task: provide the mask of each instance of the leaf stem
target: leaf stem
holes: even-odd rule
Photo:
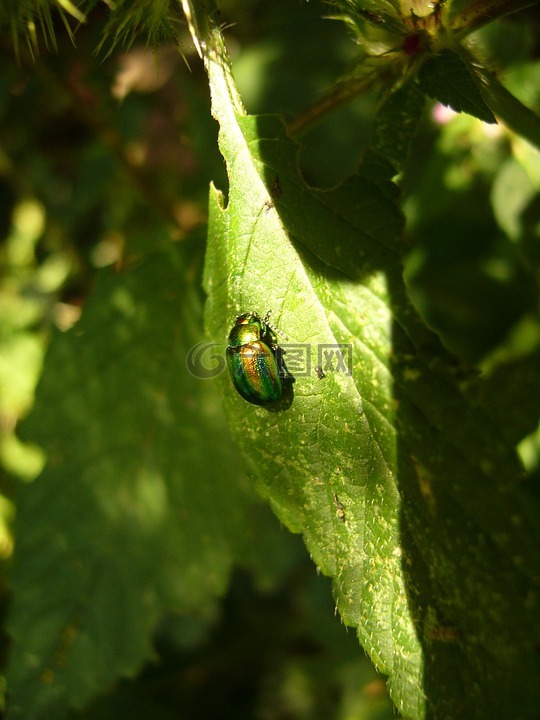
[[[467,35],[477,30],[484,25],[496,19],[510,15],[538,4],[538,0],[478,0],[461,11],[456,13],[452,18],[451,23],[453,30],[461,35]]]
[[[361,77],[342,82],[314,104],[291,121],[287,127],[290,136],[297,136],[302,134],[315,124],[323,119],[326,115],[352,99],[372,85],[372,78]]]

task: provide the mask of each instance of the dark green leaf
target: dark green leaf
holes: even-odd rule
[[[517,444],[527,435],[535,431],[537,427],[540,414],[540,399],[537,393],[531,393],[531,388],[540,387],[540,352],[536,352],[517,359],[509,359],[499,364],[489,375],[480,387],[480,398],[483,405],[488,411],[493,420],[501,429],[509,443]]]
[[[205,612],[226,588],[232,561],[265,556],[257,544],[270,536],[259,523],[256,543],[249,539],[249,525],[259,513],[222,423],[213,381],[195,378],[187,371],[186,358],[193,340],[202,339],[196,294],[189,290],[180,253],[171,252],[152,257],[133,270],[118,275],[111,271],[103,272],[79,323],[67,334],[57,333],[51,344],[34,411],[25,426],[25,433],[45,448],[49,462],[42,476],[20,490],[17,521],[18,539],[13,579],[15,594],[9,626],[14,643],[8,682],[10,689],[9,719],[55,717],[61,708],[84,706],[94,695],[111,685],[119,676],[133,676],[152,655],[152,632],[165,609],[191,613]]]
[[[383,157],[393,164],[397,171],[402,171],[409,152],[411,142],[421,118],[425,99],[415,83],[410,82],[390,95],[377,115],[373,131],[372,144],[375,150]]]
[[[495,123],[496,119],[482,96],[480,88],[480,81],[474,67],[466,62],[454,51],[446,49],[439,54],[429,58],[422,65],[419,74],[420,86],[425,93],[458,112],[465,112],[478,118],[488,123]]]

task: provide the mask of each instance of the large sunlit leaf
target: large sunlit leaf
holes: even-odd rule
[[[283,124],[275,117],[250,118],[234,107],[221,61],[210,67],[215,112],[220,121],[220,146],[228,162],[230,183],[227,202],[218,191],[212,190],[205,284],[209,297],[205,316],[210,337],[224,341],[238,313],[272,311],[272,321],[280,333],[288,368],[296,380],[275,409],[252,407],[236,393],[228,377],[222,377],[224,400],[233,434],[243,450],[248,470],[282,521],[294,531],[301,532],[318,567],[335,579],[337,605],[344,620],[357,628],[361,640],[379,669],[391,675],[394,699],[408,714],[418,715],[422,704],[420,650],[408,604],[399,545],[399,498],[395,480],[396,450],[389,364],[391,323],[390,302],[382,270],[396,264],[395,240],[402,223],[396,189],[389,180],[394,168],[375,156],[369,156],[350,183],[334,191],[316,191],[306,186],[296,170],[296,146],[287,138]],[[326,376],[319,380],[313,366],[320,365]],[[342,351],[344,366],[336,361],[336,349]]]
[[[276,117],[247,117],[238,98],[219,35],[205,14],[191,11],[191,21],[209,73],[214,115],[220,123],[220,146],[228,166],[229,184],[227,199],[216,189],[211,192],[209,240],[205,275],[207,327],[212,338],[225,338],[238,313],[272,311],[294,382],[277,406],[259,409],[240,398],[227,376],[221,382],[230,425],[252,477],[285,525],[302,534],[316,564],[334,579],[335,602],[346,624],[356,627],[361,642],[379,669],[388,675],[391,694],[400,711],[408,717],[507,717],[511,712],[525,719],[538,701],[538,684],[523,676],[519,660],[525,656],[535,678],[535,640],[539,631],[537,611],[527,601],[537,592],[540,549],[516,483],[522,471],[514,449],[502,443],[498,429],[466,393],[464,381],[435,336],[423,326],[409,302],[402,281],[397,239],[401,226],[396,189],[389,181],[394,169],[374,153],[366,155],[355,176],[332,191],[316,191],[304,183],[296,168],[296,149]],[[335,363],[325,363],[324,350],[338,347],[351,357],[350,375]],[[391,150],[387,128],[378,143],[387,156],[401,164],[404,155],[401,138]],[[313,370],[316,361],[326,374],[321,380]],[[309,356],[311,372],[298,361]]]

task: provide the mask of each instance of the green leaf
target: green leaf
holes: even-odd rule
[[[424,97],[415,83],[409,82],[388,97],[376,117],[373,133],[372,144],[375,150],[383,157],[390,161],[398,171],[403,170],[409,151],[411,141],[416,131],[425,103]]]
[[[221,379],[225,407],[235,440],[242,449],[247,469],[282,521],[294,532],[301,532],[315,563],[333,578],[336,604],[345,623],[356,628],[360,641],[378,668],[389,676],[389,691],[399,710],[408,717],[528,718],[540,699],[535,640],[540,632],[536,601],[540,572],[540,545],[517,482],[522,470],[513,447],[508,447],[482,407],[476,407],[464,389],[464,379],[435,336],[423,326],[409,301],[403,283],[396,235],[401,226],[396,189],[388,180],[395,170],[373,153],[368,154],[354,177],[333,190],[324,192],[307,187],[296,170],[295,150],[275,117],[253,118],[245,114],[231,76],[221,36],[206,15],[191,7],[192,30],[204,56],[230,182],[227,201],[217,189],[211,191],[209,239],[205,272],[206,322],[211,337],[225,338],[238,312],[273,310],[273,323],[281,330],[286,363],[296,380],[284,400],[273,408],[253,407],[239,397],[227,376]],[[327,367],[319,351],[338,346],[351,351],[352,373],[340,372],[339,366]],[[326,376],[320,379],[306,367],[306,358],[323,365]]]
[[[248,405],[235,391],[228,377],[221,380],[232,433],[243,451],[245,466],[282,521],[293,531],[302,532],[308,548],[320,570],[334,578],[336,603],[345,622],[356,627],[362,642],[380,671],[392,674],[393,695],[401,710],[417,715],[422,701],[417,691],[420,681],[419,648],[409,611],[399,553],[399,506],[394,474],[395,460],[393,439],[390,376],[383,360],[389,349],[391,320],[383,277],[368,272],[368,257],[382,263],[388,251],[346,217],[352,196],[357,198],[358,215],[362,216],[363,198],[354,188],[363,186],[358,176],[345,191],[310,192],[296,175],[287,175],[278,160],[280,143],[289,145],[284,135],[268,136],[269,118],[263,118],[264,133],[260,145],[274,145],[275,153],[263,164],[278,172],[281,196],[272,200],[258,172],[257,149],[251,135],[258,119],[240,117],[234,128],[221,125],[223,134],[245,133],[243,146],[226,155],[234,163],[227,210],[219,193],[212,191],[205,286],[209,294],[206,316],[210,336],[224,338],[238,313],[250,310],[273,310],[273,323],[289,337],[282,343],[288,368],[296,377],[291,405],[274,412]],[[337,342],[356,359],[351,375],[332,371],[318,349],[335,350]],[[294,245],[283,231],[283,219],[297,207],[295,231],[306,230]],[[357,241],[356,253],[340,256],[352,237]],[[347,277],[337,270],[344,257],[350,260]],[[312,367],[320,363],[327,376],[319,381]],[[353,274],[362,276],[362,285],[347,280]],[[323,246],[327,248],[327,265],[320,258]],[[333,228],[332,243],[327,242],[330,224]],[[316,228],[325,208],[326,221]],[[390,221],[388,204],[383,223]],[[380,230],[375,224],[369,230],[375,234]]]
[[[419,74],[420,86],[425,93],[458,112],[465,112],[478,118],[488,123],[496,123],[495,117],[483,98],[480,89],[480,81],[474,68],[471,64],[467,63],[454,51],[445,48],[441,53],[426,60],[421,67]]]
[[[301,532],[317,565],[335,580],[337,606],[346,623],[354,626],[379,670],[390,673],[394,699],[408,714],[418,715],[422,707],[420,649],[410,613],[399,552],[399,497],[392,469],[396,462],[391,400],[391,378],[385,363],[389,352],[391,317],[384,277],[377,270],[398,261],[393,249],[402,220],[396,204],[397,192],[389,180],[394,168],[371,155],[350,183],[331,192],[308,189],[296,170],[296,147],[287,139],[282,122],[276,117],[249,118],[238,109],[223,62],[208,58],[214,113],[220,119],[220,146],[228,164],[230,183],[227,209],[222,194],[212,189],[205,283],[207,292],[206,323],[210,337],[224,341],[235,318],[242,311],[272,312],[272,323],[289,338],[283,343],[288,369],[296,375],[290,406],[275,412],[249,405],[236,393],[228,377],[219,377],[232,433],[243,450],[245,466],[282,521],[293,531]],[[349,347],[356,359],[351,373],[330,371],[318,349],[334,350],[339,342],[347,359]],[[313,368],[318,362],[327,373],[320,381]]]
[[[271,535],[256,518],[260,513],[223,426],[213,383],[190,376],[185,363],[189,348],[200,335],[199,297],[190,288],[180,252],[157,253],[134,269],[118,275],[111,271],[101,272],[93,295],[73,331],[53,337],[34,411],[25,425],[25,434],[46,448],[49,463],[41,477],[20,489],[17,516],[17,542],[13,577],[14,599],[8,628],[14,642],[8,678],[10,698],[8,718],[56,717],[69,706],[79,708],[122,676],[132,676],[153,656],[152,633],[165,610],[203,615],[226,588],[232,562],[264,558],[263,545]],[[256,543],[249,527],[257,522]],[[272,576],[261,567],[263,583]]]

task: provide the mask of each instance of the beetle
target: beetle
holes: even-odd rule
[[[276,335],[268,323],[268,313],[263,320],[256,313],[245,313],[237,317],[234,325],[229,334],[228,343],[226,354],[228,366],[232,381],[239,394],[247,401],[256,405],[267,405],[277,402],[281,398],[283,390],[283,384],[280,372],[281,368],[281,358]]]

